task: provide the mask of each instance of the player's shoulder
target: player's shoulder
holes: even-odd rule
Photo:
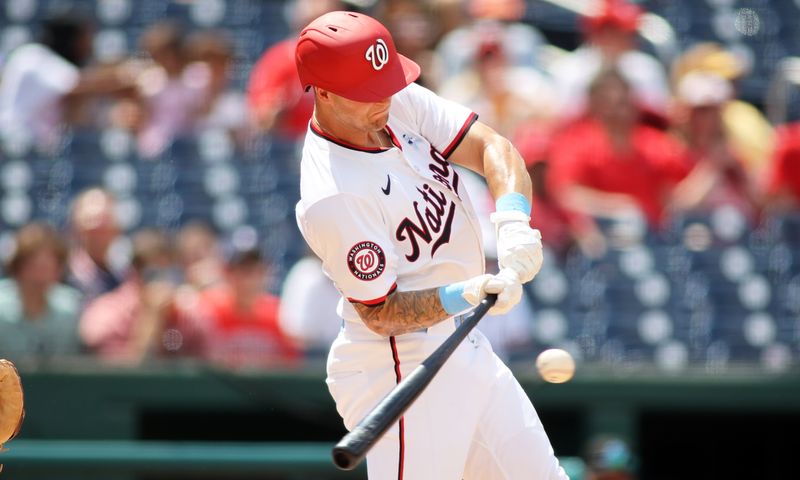
[[[319,196],[312,199],[301,198],[294,209],[298,226],[306,239],[313,245],[322,246],[331,233],[341,230],[343,224],[347,223],[353,225],[352,221],[356,219],[378,219],[382,218],[379,206],[368,198],[353,192],[330,192],[325,196]]]
[[[52,51],[42,44],[36,43],[30,43],[18,47],[11,52],[6,59],[5,64],[6,75],[11,70],[27,69],[31,68],[41,60],[55,55]]]
[[[358,155],[352,154],[345,149],[339,148],[309,131],[303,149],[300,167],[300,186],[301,200],[304,204],[309,205],[340,194],[345,194],[355,196],[362,196],[375,165],[366,161]]]

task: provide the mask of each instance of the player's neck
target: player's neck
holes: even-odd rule
[[[391,148],[392,144],[391,139],[385,129],[376,132],[349,128],[341,123],[329,120],[327,116],[315,110],[311,120],[315,127],[328,136],[340,141],[348,144],[366,148]]]

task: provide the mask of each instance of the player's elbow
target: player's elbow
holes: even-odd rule
[[[370,306],[361,304],[353,303],[355,309],[365,326],[375,333],[384,337],[389,337],[397,333],[390,323],[386,321],[383,317],[384,308],[385,304]]]
[[[383,337],[389,337],[398,334],[395,328],[394,328],[386,322],[381,320],[379,315],[372,317],[368,317],[365,319],[362,315],[362,319],[365,325],[373,332]]]
[[[367,328],[381,336],[386,338],[403,333],[400,328],[391,321],[391,316],[390,312],[386,307],[386,302],[379,305],[366,305],[358,303],[353,303],[353,306],[364,324]]]

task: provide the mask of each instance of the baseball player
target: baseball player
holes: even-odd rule
[[[335,11],[313,20],[300,34],[296,50],[297,69],[304,89],[314,91],[315,109],[304,144],[301,168],[301,199],[296,208],[298,224],[308,244],[322,260],[324,270],[342,296],[338,309],[344,325],[330,348],[327,384],[347,428],[352,429],[382,398],[455,330],[459,315],[477,305],[488,292],[499,296],[489,314],[507,312],[521,299],[521,282],[531,281],[543,262],[540,235],[529,227],[531,184],[523,162],[510,142],[479,122],[475,114],[412,83],[420,74],[420,66],[397,52],[391,36],[383,25],[364,14]],[[456,351],[406,414],[372,449],[367,457],[369,478],[423,480],[566,479],[535,410],[509,369],[497,358],[484,336],[476,330]],[[484,175],[497,205],[492,217],[497,233],[500,274],[484,275],[484,256],[479,223],[454,163]]]

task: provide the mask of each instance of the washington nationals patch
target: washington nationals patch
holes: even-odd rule
[[[368,241],[364,241],[358,243],[351,248],[347,256],[347,261],[350,272],[357,278],[364,281],[370,281],[379,277],[385,269],[386,262],[384,253],[380,246],[373,242]]]

